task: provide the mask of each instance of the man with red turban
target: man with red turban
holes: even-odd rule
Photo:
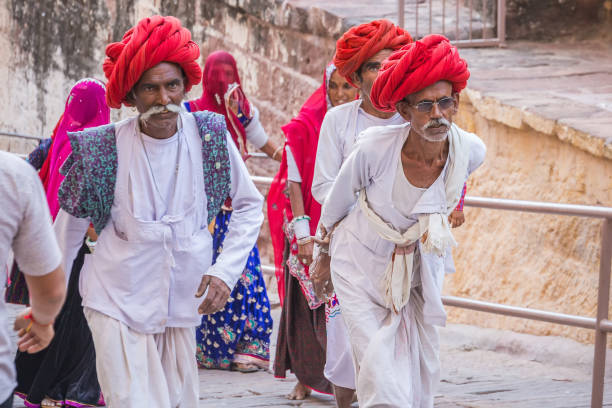
[[[404,123],[404,119],[396,112],[383,112],[376,109],[372,104],[370,97],[371,88],[383,60],[396,50],[413,41],[409,33],[387,20],[382,19],[362,24],[349,29],[337,42],[333,63],[337,66],[337,72],[358,89],[361,98],[328,111],[321,126],[312,186],[312,196],[322,205],[343,163],[348,156],[359,133],[372,126],[398,125]],[[350,407],[354,396],[355,382],[353,359],[338,301],[334,294],[330,294],[330,299],[326,304],[327,324],[327,340],[325,376],[332,383],[339,408]],[[309,243],[309,253],[312,254],[313,244]],[[328,277],[317,277],[325,281],[331,281]]]
[[[449,267],[451,247],[456,245],[447,217],[459,202],[465,180],[484,160],[485,146],[477,136],[462,130],[451,123],[459,102],[459,92],[465,87],[469,74],[466,63],[444,36],[432,35],[403,47],[384,61],[372,88],[371,101],[376,109],[389,112],[397,111],[406,122],[401,125],[371,127],[361,134],[350,155],[345,161],[323,205],[320,223],[328,232],[336,224],[329,247],[333,285],[341,306],[356,366],[356,385],[360,407],[433,407],[434,388],[439,379],[438,338],[434,325],[445,325],[446,316],[441,300],[441,288],[445,270]]]
[[[122,41],[108,45],[103,69],[107,78],[107,100],[110,107],[135,106],[139,115],[122,121],[69,134],[72,151],[62,170],[66,176],[59,190],[60,209],[55,226],[68,270],[91,222],[99,236],[95,251],[87,256],[81,272],[80,285],[85,315],[91,330],[95,348],[98,380],[109,407],[194,407],[198,405],[199,387],[194,329],[201,321],[199,314],[211,314],[223,308],[244,267],[258,235],[262,219],[262,198],[252,182],[239,153],[227,131],[224,117],[210,112],[187,113],[182,107],[185,92],[200,80],[199,48],[191,39],[191,33],[174,17],[153,16],[142,20],[125,34]],[[219,211],[227,197],[231,197],[234,210],[223,251],[211,267],[213,242],[207,226]]]

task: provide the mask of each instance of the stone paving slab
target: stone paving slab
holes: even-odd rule
[[[590,407],[592,347],[559,337],[544,337],[462,325],[449,325],[440,331],[442,373],[434,405],[438,408],[568,408]],[[334,407],[333,397],[317,393],[303,401],[289,401],[284,397],[292,390],[296,379],[290,373],[286,379],[277,379],[269,372],[244,373],[215,370],[200,370],[200,408],[295,407],[313,408]],[[604,406],[612,408],[612,349],[608,354]],[[10,319],[14,316],[19,308],[9,304]],[[274,319],[278,321],[280,309],[276,306],[272,312]],[[274,351],[277,331],[276,324],[271,342]],[[15,408],[24,408],[20,401],[16,401]]]
[[[508,44],[506,48],[462,48],[459,53],[468,61],[471,74],[467,89],[462,96],[468,98],[476,110],[487,119],[503,123],[511,127],[529,129],[554,136],[596,156],[612,159],[612,47],[608,44],[593,42],[574,44],[551,44],[518,42]]]

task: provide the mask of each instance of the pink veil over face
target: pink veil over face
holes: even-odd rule
[[[104,84],[95,79],[87,78],[78,81],[72,88],[65,104],[65,109],[56,126],[52,138],[52,143],[47,157],[39,173],[45,190],[51,214],[54,220],[59,210],[58,191],[64,177],[59,171],[66,159],[72,152],[71,146],[67,133],[107,124],[110,122],[110,110],[106,103]]]
[[[237,147],[244,146],[246,149],[246,132],[244,127],[237,116],[226,106],[224,96],[231,84],[234,83],[241,85],[241,83],[235,59],[231,54],[225,51],[219,50],[208,55],[205,62],[202,79],[203,89],[203,93],[200,98],[188,102],[190,112],[206,110],[218,113],[225,116],[227,127]],[[251,118],[251,109],[248,101],[242,92],[240,92],[239,108],[244,115]]]

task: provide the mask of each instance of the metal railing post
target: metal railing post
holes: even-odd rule
[[[432,28],[433,15],[432,4],[433,0],[429,0],[429,26],[428,30],[430,35],[433,31]],[[417,4],[418,2],[418,0],[417,0]]]
[[[592,388],[591,403],[591,408],[601,408],[603,404],[604,381],[606,360],[607,334],[600,325],[601,321],[608,318],[608,314],[610,295],[610,283],[612,256],[612,219],[608,218],[603,221],[602,230],[598,295],[595,335]]]
[[[402,28],[404,28],[405,22],[405,0],[398,0],[398,8],[397,6],[398,14],[398,26]]]
[[[506,32],[506,0],[498,0],[497,9],[497,35],[499,42],[499,46],[504,46],[505,42]]]

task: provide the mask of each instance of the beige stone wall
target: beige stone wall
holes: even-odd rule
[[[595,316],[597,297],[601,221],[594,219],[501,211],[466,207],[466,224],[455,232],[460,245],[455,251],[457,273],[447,277],[444,290],[445,294],[576,315]],[[485,163],[468,181],[468,195],[524,200],[593,205],[610,205],[612,201],[612,160],[594,156],[552,136],[534,130],[527,126],[517,128],[484,118],[482,113],[488,108],[477,101],[473,106],[466,92],[464,96],[457,121],[460,126],[479,135],[487,145],[487,155]],[[593,342],[593,331],[459,309],[449,308],[450,321],[544,335],[560,335],[570,337],[582,342]],[[505,123],[513,123],[507,117]]]

